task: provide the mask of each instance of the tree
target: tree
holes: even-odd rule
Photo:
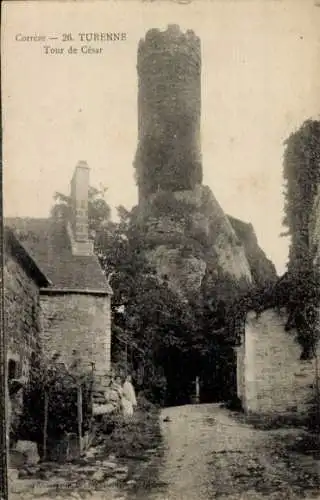
[[[283,167],[283,173],[285,181],[285,217],[283,222],[286,227],[291,238],[290,255],[289,267],[295,270],[309,268],[309,231],[310,215],[317,190],[320,180],[320,121],[307,120],[297,131],[291,134],[285,142],[285,149]]]
[[[316,311],[319,292],[319,277],[313,265],[313,250],[310,246],[310,217],[320,181],[320,121],[308,120],[286,140],[283,167],[283,173],[285,181],[285,215],[283,223],[287,228],[291,239],[289,255],[288,273],[290,285],[287,294],[287,306],[290,320],[288,324],[293,325],[297,328],[299,341],[302,347],[302,359],[312,357],[317,339],[315,333],[317,329]]]

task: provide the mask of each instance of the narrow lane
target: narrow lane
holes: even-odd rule
[[[164,443],[164,456],[162,460],[155,455],[136,495],[136,500],[209,500],[217,498],[230,500],[271,499],[283,499],[300,500],[304,498],[320,498],[320,462],[315,460],[304,461],[302,456],[290,456],[290,463],[286,462],[285,443],[298,437],[299,430],[289,429],[281,429],[270,431],[257,430],[218,405],[188,405],[163,410],[161,420]],[[156,480],[157,469],[159,474]]]

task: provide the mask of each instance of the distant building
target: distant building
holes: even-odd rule
[[[88,236],[88,206],[89,168],[85,162],[78,162],[71,184],[71,206],[67,217],[39,219],[33,218],[14,218],[5,220],[6,247],[5,252],[5,306],[9,352],[9,367],[15,368],[16,374],[27,374],[33,361],[39,356],[45,360],[51,358],[54,353],[59,353],[63,362],[69,366],[74,360],[74,352],[77,351],[78,362],[84,370],[91,369],[94,364],[96,378],[103,381],[106,373],[110,370],[111,356],[111,308],[110,304],[112,292],[93,250],[93,243]]]

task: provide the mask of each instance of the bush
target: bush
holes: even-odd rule
[[[185,201],[176,199],[176,198],[172,192],[164,191],[157,194],[152,204],[152,213],[154,217],[160,217],[166,215],[170,216],[174,219],[185,219],[188,215],[192,213],[194,207]]]
[[[125,421],[122,415],[118,415],[114,424],[114,428],[111,434],[103,437],[106,453],[115,455],[122,458],[127,457],[136,458],[140,458],[144,451],[156,445],[160,440],[159,413],[158,408],[143,397],[138,398],[138,407],[132,418],[129,422]]]

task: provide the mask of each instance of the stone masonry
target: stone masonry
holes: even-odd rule
[[[309,403],[314,393],[316,372],[315,361],[300,361],[301,348],[296,339],[294,332],[285,332],[285,325],[287,318],[285,312],[270,308],[257,317],[254,312],[249,312],[246,321],[245,332],[241,344],[237,349],[237,370],[238,396],[242,402],[243,407],[246,413],[274,416],[279,415],[299,415],[299,417],[306,417],[308,413]]]
[[[37,337],[39,329],[38,316],[39,318],[39,289],[33,279],[29,277],[25,271],[12,256],[7,255],[4,270],[4,280],[5,286],[4,301],[6,328],[8,340],[8,360],[15,361],[17,369],[14,377],[28,376],[30,368],[30,362],[32,354],[36,352],[38,346]]]
[[[39,320],[40,302],[39,298],[40,288],[48,285],[48,281],[9,228],[5,227],[4,233],[4,315],[7,353],[7,367],[9,387],[11,379],[20,379],[28,382],[31,373],[40,357],[39,344],[39,333],[40,325]],[[18,391],[13,398],[7,400],[8,417],[7,422],[7,436],[9,439],[10,431],[18,425],[20,416],[23,410],[23,391]]]
[[[139,44],[137,61],[138,83],[138,146],[135,161],[139,191],[139,205],[159,188],[175,190],[181,189],[181,181],[184,180],[184,189],[193,189],[196,184],[202,182],[202,168],[200,138],[201,96],[201,47],[200,40],[191,29],[183,33],[177,25],[169,25],[165,31],[154,29],[149,30]],[[187,164],[192,176],[184,175]]]
[[[73,350],[77,350],[82,365],[85,370],[90,370],[93,362],[97,374],[106,372],[110,370],[111,321],[110,312],[110,297],[97,294],[55,293],[43,291],[41,295],[41,346],[44,356],[50,357],[54,351],[61,353],[62,360],[68,365],[72,362]]]
[[[45,287],[47,283],[45,276],[40,271],[11,231],[5,227],[4,236],[4,244],[5,248],[4,257],[4,304],[6,336],[7,334],[8,362],[11,360],[16,363],[16,372],[13,374],[15,378],[23,376],[28,377],[31,365],[31,359],[39,355],[39,334],[40,324],[39,320],[40,302],[40,286]]]

